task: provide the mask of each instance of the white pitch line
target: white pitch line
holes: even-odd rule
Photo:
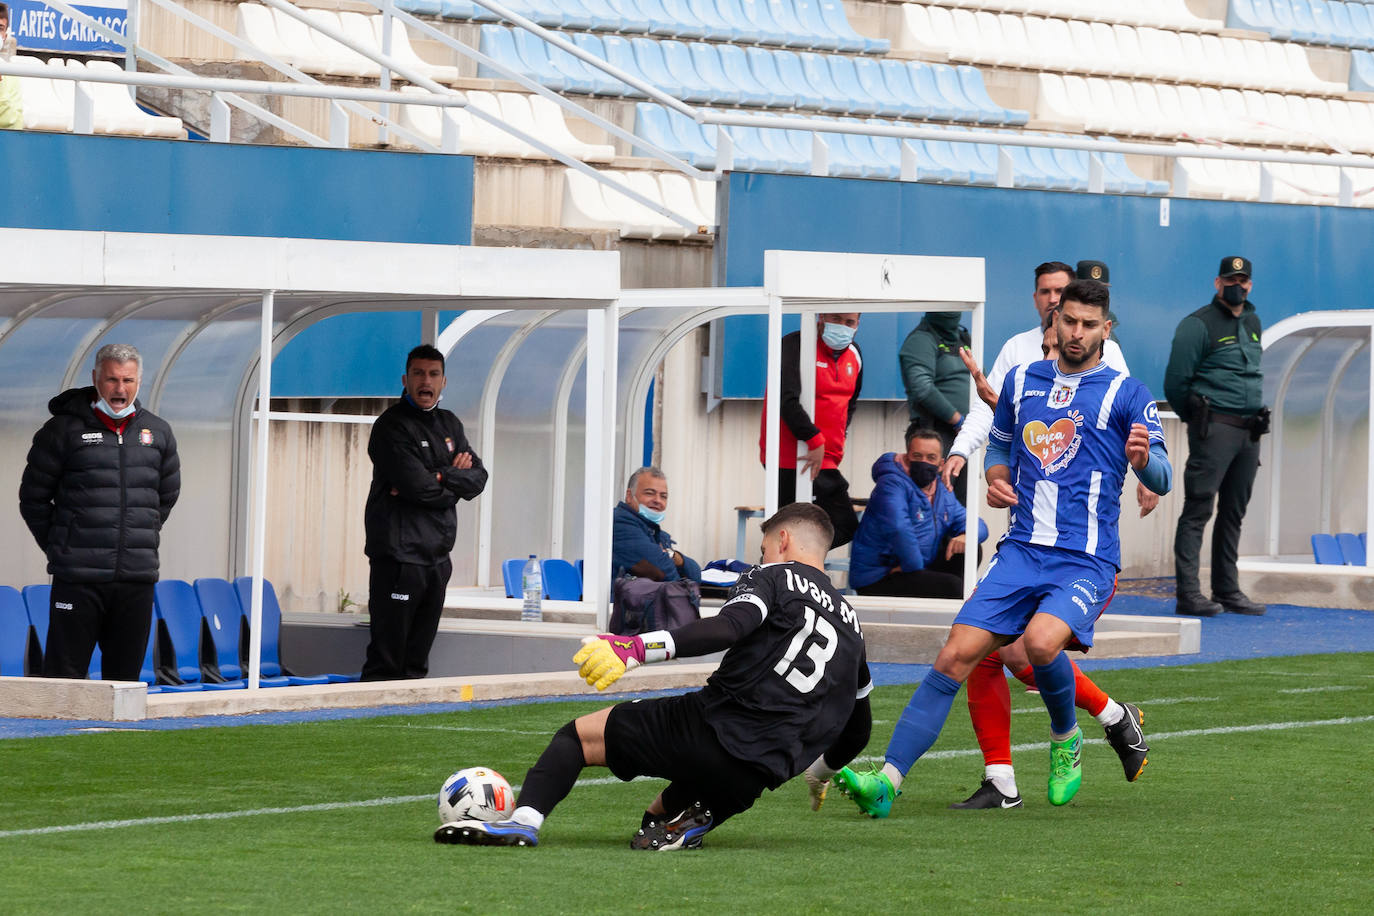
[[[1279,689],[1275,692],[1283,694],[1301,694],[1323,692],[1335,692],[1367,689],[1365,685],[1329,685],[1325,686],[1302,688],[1289,688]]]
[[[436,792],[422,795],[394,796],[359,801],[322,803],[302,806],[262,808],[243,810],[91,822],[0,831],[0,839],[15,837],[105,830],[129,827],[222,820],[254,816],[305,813],[434,801],[437,797]],[[1374,715],[1317,720],[1265,723],[1186,730],[1149,734],[1148,738],[1151,742],[1169,739],[1252,732],[1275,731],[1334,725],[1350,725],[1374,722]],[[925,759],[948,759],[977,755],[982,752],[976,748],[934,751],[924,754]],[[577,780],[576,787],[619,784],[621,780],[611,776]],[[1013,745],[1013,751],[1029,751],[1048,748],[1048,742]],[[1084,739],[1087,744],[1105,744],[1104,739]],[[879,761],[880,757],[865,757],[865,761]],[[648,777],[638,777],[635,781],[643,781]]]
[[[1147,710],[1151,707],[1161,705],[1169,705],[1182,703],[1203,702],[1213,702],[1218,701],[1220,697],[1167,697],[1163,698],[1141,700],[1137,705],[1142,706]],[[1012,714],[1044,713],[1045,709],[1042,705],[1012,709]]]
[[[548,730],[534,731],[518,730],[499,728],[437,725],[399,724],[376,723],[373,727],[382,728],[417,730],[434,730],[460,732],[473,732],[530,736],[548,736],[552,733]]]

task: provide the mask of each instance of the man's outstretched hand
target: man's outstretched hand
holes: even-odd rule
[[[604,690],[629,671],[645,662],[645,644],[640,636],[621,636],[609,634],[602,634],[597,636],[584,638],[582,648],[573,656],[573,662],[579,665],[579,675],[598,690]]]

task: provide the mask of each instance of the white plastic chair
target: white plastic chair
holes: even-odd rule
[[[579,229],[611,229],[619,232],[623,226],[620,218],[607,205],[602,194],[602,186],[597,180],[570,168],[564,170],[564,190],[560,222],[560,227]]]
[[[329,74],[332,62],[312,38],[312,30],[302,22],[274,8],[271,11],[279,40],[284,49],[282,56],[284,60],[302,71],[317,74]]]
[[[1037,16],[1024,16],[1020,22],[1026,37],[1026,48],[1029,52],[1024,58],[1023,66],[1033,69],[1049,69],[1055,65],[1055,58],[1060,52],[1047,39],[1045,31],[1045,19]]]
[[[327,62],[326,75],[366,78],[376,78],[380,72],[379,64],[316,29],[309,29],[310,37]],[[338,32],[344,31],[338,13],[332,10],[306,9],[305,13],[312,22],[328,27]]]
[[[73,111],[70,99],[63,105],[53,87],[53,80],[39,77],[24,77],[19,79],[23,108],[23,125],[25,129],[56,131],[71,131],[73,124]],[[24,55],[15,55],[11,62],[26,64],[42,67],[44,63],[40,59]]]
[[[453,83],[458,77],[458,68],[454,66],[433,64],[420,57],[413,47],[404,23],[393,19],[391,57],[418,70],[429,78],[442,83]],[[383,16],[366,17],[375,37],[376,46],[381,49],[383,39]],[[352,15],[359,15],[344,13],[341,18]]]
[[[1032,44],[1028,38],[1022,17],[1006,13],[998,13],[999,27],[1003,42],[1003,52],[1008,65],[1031,69],[1044,69],[1042,58],[1038,51]]]
[[[695,221],[698,225],[709,230],[713,227],[713,223],[702,210],[692,187],[693,181],[680,173],[664,171],[656,173],[656,179],[660,186],[662,199],[668,208]]]
[[[1176,137],[1180,132],[1180,125],[1166,118],[1160,106],[1155,84],[1137,81],[1129,84],[1135,100],[1140,132],[1145,132],[1162,137]]]
[[[1060,69],[1084,72],[1111,73],[1112,68],[1099,46],[1091,24],[1080,20],[1073,20],[1067,24],[1071,45],[1070,58],[1062,62]]]
[[[659,233],[663,227],[663,217],[608,185],[601,185],[601,191],[606,207],[621,221],[620,232],[622,237],[651,239],[659,237]],[[612,170],[602,170],[602,174],[619,183],[627,186],[632,183],[626,178],[626,173]]]
[[[620,173],[625,183],[633,190],[647,198],[663,204],[662,189],[653,172],[641,170],[631,170]],[[681,239],[695,233],[695,229],[690,229],[634,202],[638,206],[654,216],[654,237],[662,239]],[[611,196],[622,196],[614,193]]]
[[[716,205],[717,183],[713,181],[703,180],[692,180],[693,190],[702,213],[706,216],[706,224],[711,225],[716,225]]]
[[[932,23],[929,8],[915,3],[904,3],[902,7],[902,20],[898,38],[898,45],[901,49],[928,54],[941,54],[947,52],[948,46],[943,44]]]
[[[280,38],[272,8],[254,3],[242,3],[237,6],[236,17],[236,35],[267,55],[286,62],[291,62],[290,49]],[[249,59],[236,49],[236,59]]]
[[[178,138],[184,135],[180,118],[152,115],[140,110],[130,94],[130,87],[121,84],[89,82],[87,86],[91,94],[94,106],[94,123],[96,132],[152,137]],[[111,61],[92,60],[84,68],[89,72],[123,73],[123,68]],[[68,60],[68,67],[80,69],[80,63]]]
[[[1116,132],[1123,120],[1127,120],[1134,109],[1134,101],[1132,97],[1128,110],[1118,111],[1118,102],[1112,88],[1112,81],[1099,77],[1089,77],[1085,81],[1091,105],[1081,113],[1086,127],[1089,132]]]
[[[611,144],[595,144],[580,140],[570,130],[562,110],[555,102],[538,95],[529,95],[528,100],[535,126],[535,134],[556,148],[565,151],[586,162],[611,162],[615,157],[615,147]]]
[[[540,156],[532,147],[500,128],[474,115],[473,122],[482,143],[488,151],[487,155],[508,158],[530,158]],[[478,90],[471,90],[466,93],[470,106],[492,115],[502,122],[506,120],[499,99],[494,93]]]
[[[547,142],[547,138],[537,137],[539,131],[534,119],[526,93],[508,92],[499,92],[495,94],[502,120],[513,127]],[[550,157],[529,144],[516,140],[521,148],[520,153],[521,158],[531,159],[535,158],[546,159]]]
[[[1135,76],[1153,76],[1156,70],[1153,60],[1146,57],[1141,46],[1138,32],[1134,26],[1115,23],[1112,27],[1118,53],[1124,63],[1123,71],[1127,74]]]
[[[1037,108],[1036,115],[1037,119],[1073,124],[1081,123],[1084,115],[1075,108],[1070,100],[1065,86],[1066,80],[1080,77],[1041,72],[1037,75],[1038,83]]]
[[[975,43],[969,50],[969,59],[976,63],[994,65],[1004,65],[1009,62],[1009,55],[1015,55],[1015,49],[1009,49],[1006,45],[998,15],[987,11],[980,11],[974,14],[975,31],[974,33]]]

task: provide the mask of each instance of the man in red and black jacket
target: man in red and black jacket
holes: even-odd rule
[[[169,425],[137,401],[143,360],[135,347],[125,344],[108,344],[97,351],[92,387],[67,389],[49,402],[51,417],[34,437],[19,488],[19,512],[45,555],[52,583],[43,669],[44,677],[86,678],[95,646],[101,647],[104,680],[138,681],[147,649],[159,563],[160,531],[180,493],[180,466],[176,442]]]
[[[789,333],[782,338],[781,375],[779,481],[779,507],[795,502],[798,442],[805,442],[808,449],[800,467],[813,480],[813,502],[827,512],[835,531],[832,548],[851,542],[859,523],[848,492],[848,483],[838,469],[843,456],[846,433],[855,411],[862,386],[862,355],[853,340],[860,318],[860,313],[824,313],[817,316],[817,337],[815,359],[815,421],[801,404],[800,331]],[[765,397],[760,436],[760,461],[766,463],[765,444],[768,401]]]

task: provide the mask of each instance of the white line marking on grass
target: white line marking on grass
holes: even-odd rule
[[[233,811],[175,815],[121,820],[101,821],[0,831],[0,839],[15,837],[106,830],[130,827],[223,820],[254,816],[305,813],[406,804],[436,800],[437,792],[422,795],[394,796],[359,801],[333,802],[298,806],[262,808]],[[1374,714],[1321,720],[1262,723],[1149,734],[1150,741],[1214,735],[1286,730],[1321,726],[1362,724],[1374,721]],[[976,748],[927,752],[925,759],[948,759],[978,755],[982,752]],[[596,778],[580,779],[575,783],[577,787],[619,784],[623,781],[611,776]],[[1013,751],[1028,751],[1048,748],[1048,742],[1013,745]],[[1088,744],[1105,744],[1105,739],[1084,739]],[[881,761],[881,757],[865,757],[865,761]],[[638,777],[635,781],[644,781],[649,777]]]
[[[1326,686],[1303,688],[1286,688],[1275,691],[1282,694],[1299,694],[1323,692],[1333,692],[1359,690],[1366,689],[1366,685],[1330,685]]]
[[[1137,705],[1147,708],[1154,706],[1198,702],[1213,702],[1218,701],[1220,697],[1166,697],[1140,700]],[[1044,706],[1032,706],[1030,707],[1012,709],[1012,714],[1045,713]]]

